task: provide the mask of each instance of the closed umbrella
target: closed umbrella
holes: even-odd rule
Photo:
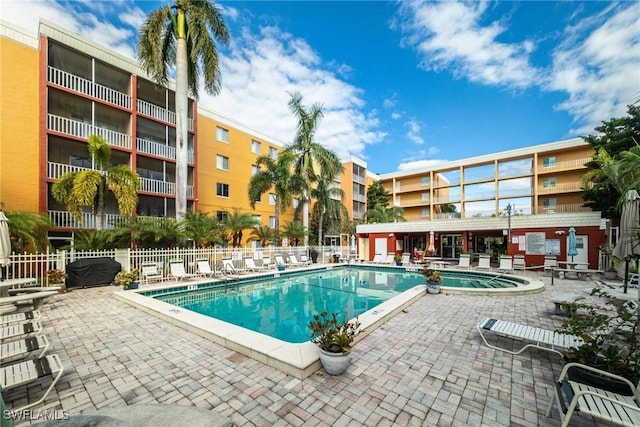
[[[9,265],[10,261],[11,249],[11,244],[8,226],[8,220],[4,213],[5,212],[0,211],[0,266],[3,270],[0,276],[0,280],[4,280],[4,272],[5,268]]]
[[[568,245],[567,256],[571,256],[571,259],[573,263],[573,257],[577,255],[578,255],[576,239],[576,231],[574,227],[570,227],[568,237]]]
[[[434,237],[434,233],[435,232],[431,231],[429,233],[429,240],[428,244],[427,251],[429,254],[433,254],[435,251]]]
[[[637,237],[640,226],[640,196],[636,190],[629,190],[626,195],[620,222],[620,237],[613,251],[613,255],[620,259],[624,259],[626,263],[625,268],[624,293],[627,293],[628,277],[628,264],[630,259],[640,257],[640,242]]]

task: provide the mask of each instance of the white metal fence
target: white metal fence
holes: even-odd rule
[[[318,255],[317,263],[328,263],[334,260],[335,254],[344,259],[355,256],[350,247],[346,246],[331,246],[307,248],[302,246],[296,247],[238,248],[183,248],[161,249],[125,249],[90,251],[63,251],[29,254],[12,254],[10,263],[3,271],[2,278],[34,278],[43,286],[48,286],[46,272],[53,269],[64,270],[68,264],[79,259],[107,257],[118,261],[124,270],[139,268],[143,262],[154,262],[163,268],[165,277],[169,274],[169,262],[178,259],[183,260],[187,272],[196,273],[196,259],[207,259],[211,266],[222,266],[222,258],[231,258],[235,267],[239,269],[244,268],[244,257],[250,257],[254,259],[257,266],[261,265],[263,258],[268,257],[273,261],[275,255],[280,254],[286,256],[290,254],[296,255],[299,261],[301,255],[310,256],[310,252],[316,251]]]

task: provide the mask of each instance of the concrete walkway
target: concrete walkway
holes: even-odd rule
[[[240,426],[326,425],[345,426],[423,425],[432,426],[559,426],[557,408],[553,419],[544,416],[552,393],[552,382],[561,370],[562,360],[548,352],[532,351],[516,356],[483,346],[475,328],[480,319],[488,316],[553,329],[559,326],[562,318],[554,313],[553,298],[560,294],[585,292],[594,287],[594,281],[556,279],[552,288],[548,277],[543,277],[546,290],[536,295],[511,296],[426,295],[359,343],[353,350],[353,362],[346,374],[335,378],[320,372],[302,381],[289,376],[229,349],[213,343],[112,298],[113,287],[78,289],[57,296],[43,308],[43,324],[52,344],[52,352],[58,353],[67,371],[44,403],[14,421],[18,426],[42,421],[43,416],[66,417],[124,405],[176,404],[215,410]],[[48,383],[46,379],[39,383],[2,393],[9,410],[37,399]],[[572,426],[604,425],[578,416]]]

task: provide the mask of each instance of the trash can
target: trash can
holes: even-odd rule
[[[335,263],[339,263],[340,261],[340,254],[333,254],[333,262]]]

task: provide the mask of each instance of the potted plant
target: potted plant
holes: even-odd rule
[[[581,346],[570,348],[566,356],[567,362],[576,362],[615,374],[626,378],[636,385],[640,379],[640,314],[635,301],[630,301],[621,306],[617,306],[608,302],[600,302],[592,304],[584,303],[574,303],[569,306],[575,313],[564,320],[562,327],[558,332],[579,336],[585,341]],[[629,389],[624,383],[607,381],[605,386],[603,378],[587,371],[575,370],[568,375],[582,382],[592,383],[601,388],[624,393]],[[591,294],[606,298],[606,290],[594,289]]]
[[[339,375],[345,372],[351,360],[350,354],[352,344],[356,335],[359,333],[360,323],[357,318],[353,321],[346,320],[342,322],[338,321],[337,313],[334,312],[330,317],[326,311],[319,314],[314,314],[313,319],[308,326],[311,331],[310,335],[311,341],[317,345],[319,349],[321,362],[326,372],[331,375]]]
[[[59,292],[63,294],[66,290],[65,280],[68,276],[65,270],[52,269],[46,271],[47,282],[48,286],[56,286],[60,288]]]
[[[138,269],[134,269],[130,271],[122,271],[118,273],[115,277],[114,282],[116,285],[123,286],[123,290],[132,289],[138,289],[138,285],[139,275]]]
[[[440,293],[440,288],[442,281],[442,277],[440,271],[432,269],[426,266],[422,271],[422,275],[426,278],[427,286],[427,292],[432,294],[436,294]]]
[[[402,265],[402,256],[400,254],[396,253],[394,256],[394,261],[398,267]]]

